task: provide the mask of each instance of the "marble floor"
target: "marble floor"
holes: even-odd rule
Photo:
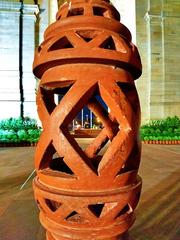
[[[143,179],[143,189],[140,202],[136,211],[137,218],[135,223],[129,232],[129,240],[180,240],[180,145],[144,145],[143,143],[141,165],[139,173]],[[22,189],[20,189],[27,178],[34,168],[33,157],[35,149],[34,147],[17,147],[15,148],[0,148],[0,240],[45,240],[45,231],[40,225],[38,218],[38,210],[33,198],[32,183],[32,177]]]

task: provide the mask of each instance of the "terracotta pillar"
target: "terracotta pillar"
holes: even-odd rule
[[[140,197],[141,185],[141,180],[137,173],[140,161],[140,144],[138,138],[138,133],[140,118],[140,110],[138,97],[134,82],[141,74],[141,62],[137,49],[131,42],[131,35],[128,29],[120,23],[120,17],[118,11],[106,0],[73,0],[61,6],[57,14],[57,21],[48,27],[44,35],[44,41],[39,47],[36,53],[33,67],[34,73],[40,80],[37,99],[38,111],[43,127],[43,131],[36,149],[35,160],[37,175],[34,181],[34,188],[35,198],[40,209],[40,219],[41,223],[47,231],[47,240],[69,240],[73,239],[82,240],[116,240],[123,236],[122,234],[127,232],[135,220],[134,211]],[[86,105],[102,122],[103,128],[99,134],[88,146],[80,145],[69,128],[75,118]],[[57,105],[54,100],[56,93],[64,96]]]

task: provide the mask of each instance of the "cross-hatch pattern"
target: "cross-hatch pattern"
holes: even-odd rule
[[[137,48],[131,42],[131,36],[128,29],[118,21],[119,16],[113,6],[106,1],[96,0],[87,1],[75,0],[70,3],[66,3],[58,10],[56,22],[48,27],[45,33],[45,39],[37,50],[33,66],[35,75],[40,79],[37,99],[38,113],[43,127],[43,131],[36,149],[35,160],[37,175],[34,181],[34,191],[36,200],[40,210],[40,221],[47,230],[47,240],[94,239],[115,239],[132,225],[134,221],[134,210],[139,200],[141,189],[141,178],[137,175],[140,162],[140,146],[138,138],[138,133],[140,118],[140,106],[134,82],[141,74],[141,63]],[[98,135],[85,147],[79,143],[69,128],[76,117],[85,107],[90,110],[95,117],[99,118],[102,124],[102,128]],[[54,98],[61,94],[61,100],[57,103]]]

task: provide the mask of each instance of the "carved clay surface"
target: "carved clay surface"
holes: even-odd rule
[[[134,82],[141,74],[141,63],[137,48],[132,44],[130,31],[120,22],[119,12],[107,1],[103,0],[73,0],[62,5],[57,14],[57,21],[49,26],[45,32],[43,41],[36,52],[33,67],[34,75],[40,79],[37,99],[38,113],[43,127],[43,131],[36,149],[35,160],[37,175],[33,183],[35,198],[40,209],[40,221],[47,231],[47,240],[66,240],[77,239],[114,240],[129,229],[135,219],[134,212],[139,200],[141,188],[141,180],[137,173],[139,168],[141,148],[138,138],[138,133],[140,118],[140,106]],[[69,126],[78,114],[85,106],[92,110],[93,114],[101,120],[103,127],[96,138],[86,147],[81,146],[69,130]],[[64,95],[58,104],[55,103],[55,95]]]

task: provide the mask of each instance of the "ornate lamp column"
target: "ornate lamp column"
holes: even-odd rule
[[[34,188],[35,198],[40,209],[40,221],[47,231],[47,240],[64,240],[79,239],[112,240],[118,239],[122,234],[128,230],[135,220],[134,211],[140,197],[141,185],[141,180],[137,173],[140,161],[140,145],[138,139],[138,133],[140,118],[140,110],[138,97],[134,82],[141,74],[141,62],[137,49],[131,42],[131,35],[128,29],[119,22],[120,16],[116,9],[106,0],[73,0],[61,6],[57,14],[57,21],[48,27],[44,36],[44,41],[39,47],[36,53],[33,67],[34,73],[40,80],[37,99],[38,111],[43,126],[43,130],[36,150],[35,161],[37,176],[34,181]],[[102,122],[103,128],[97,137],[86,147],[80,145],[69,130],[69,126],[77,115],[86,105]],[[55,104],[54,98],[55,94],[64,94],[59,104]]]

